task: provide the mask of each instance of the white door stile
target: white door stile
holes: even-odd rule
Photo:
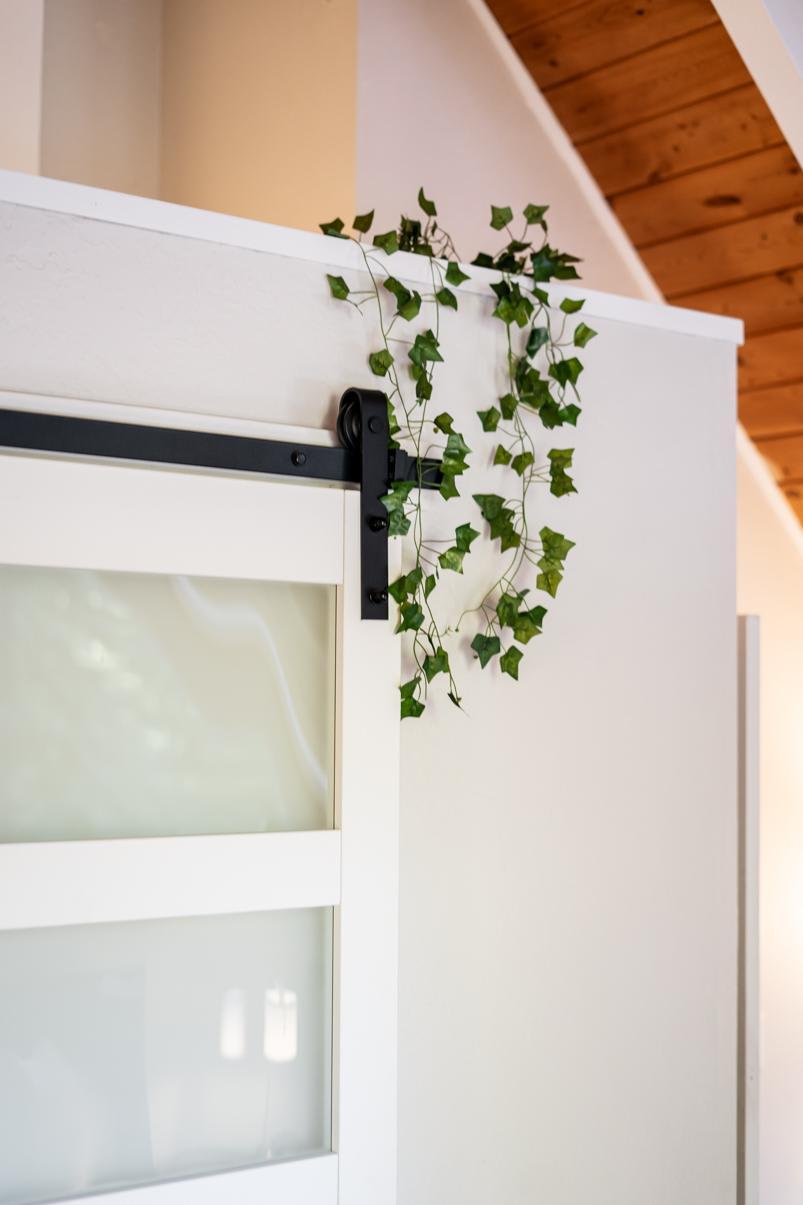
[[[111,1205],[191,1205],[338,1205],[338,1191],[337,1156],[329,1154],[302,1159],[132,1188],[107,1193],[69,1198],[70,1205],[98,1205],[105,1200]]]
[[[123,463],[109,464],[4,453],[0,458],[0,562],[10,564],[328,584],[338,584],[342,581],[343,490],[168,468],[143,468]]]
[[[345,496],[344,585],[339,593],[338,722],[339,769],[335,824],[342,829],[342,891],[335,932],[335,1007],[333,1145],[339,1156],[339,1205],[393,1205],[396,1199],[397,1091],[398,880],[399,649],[397,639],[389,637],[389,623],[360,621],[360,498],[355,492]],[[398,571],[398,548],[390,545],[390,578]]]
[[[0,844],[0,930],[240,913],[338,905],[340,898],[340,832],[309,832]]]

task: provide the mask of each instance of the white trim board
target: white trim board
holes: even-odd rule
[[[363,266],[359,250],[350,242],[303,231],[130,195],[0,169],[0,202],[69,215],[319,263],[341,269],[360,270]],[[741,345],[744,335],[742,321],[642,300],[617,296],[580,288],[549,285],[556,301],[568,294],[586,299],[589,316],[701,337]],[[399,252],[394,256],[395,274],[415,283],[430,283],[428,264],[415,255]],[[471,279],[461,287],[480,293],[494,273],[467,265]]]

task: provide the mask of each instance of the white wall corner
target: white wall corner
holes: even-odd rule
[[[793,49],[786,41],[762,0],[712,0],[724,26],[785,137],[799,164],[803,164],[803,75],[798,67]]]

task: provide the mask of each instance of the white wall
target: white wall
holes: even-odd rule
[[[519,211],[528,203],[552,203],[550,238],[554,244],[583,258],[583,279],[588,286],[631,296],[659,299],[658,291],[557,121],[480,0],[404,0],[360,0],[357,126],[357,201],[360,212],[376,206],[380,228],[397,221],[400,210],[414,212],[419,185],[437,201],[445,227],[453,234],[462,257],[470,259],[496,235],[489,230],[490,204],[509,204]]]
[[[35,173],[39,172],[40,146],[42,48],[44,0],[0,0],[0,168]]]
[[[41,171],[43,175],[145,196],[159,196],[162,0],[45,0],[42,94],[42,140]]]
[[[798,1205],[803,1195],[803,886],[803,606],[803,532],[756,450],[745,438],[739,464],[738,587],[741,608],[761,615],[761,893],[760,940],[761,957],[760,1146],[759,1161],[762,1205]]]
[[[402,728],[400,1032],[400,1205],[531,1205],[534,1200],[556,1205],[732,1205],[735,1187],[736,897],[734,456],[735,349],[731,343],[689,334],[637,304],[627,312],[592,297],[587,318],[601,333],[589,347],[585,413],[576,437],[579,496],[540,500],[539,516],[577,541],[561,591],[516,685],[456,655],[468,713],[462,717],[443,701],[425,721]],[[281,253],[270,253],[271,230],[255,226],[256,250],[222,245],[227,219],[193,219],[206,241],[0,204],[0,261],[8,265],[8,285],[0,297],[0,388],[330,425],[336,397],[347,384],[374,384],[364,361],[377,336],[369,317],[332,304],[323,276],[327,263],[352,277],[348,245],[298,233]],[[480,432],[474,411],[502,391],[503,328],[489,321],[489,295],[469,291],[441,328],[446,358],[440,397],[473,441]],[[443,533],[475,510],[470,499],[438,510]],[[403,280],[426,272],[425,260],[399,256],[391,265]],[[481,459],[471,483],[476,490],[500,477]],[[325,260],[292,259],[292,246]]]
[[[762,0],[712,0],[722,21],[799,163],[803,163],[803,69],[801,65],[803,30],[803,20],[799,0],[774,0],[773,4]]]
[[[494,38],[492,22],[477,23],[474,0],[449,0],[434,13],[423,3],[407,4],[403,22],[392,1],[365,0],[361,25],[360,201],[364,206],[377,196],[388,215],[401,194],[410,206],[419,180],[443,201],[443,212],[472,250],[485,241],[485,203],[544,199],[554,205],[556,240],[586,256],[586,277],[597,287],[655,296],[654,289],[635,272],[621,230],[597,207],[598,193],[544,109],[542,100],[505,47]],[[761,1205],[800,1205],[803,1120],[803,1007],[800,892],[795,882],[803,855],[800,746],[803,717],[803,551],[800,538],[790,539],[791,511],[767,478],[765,467],[747,440],[739,439],[739,610],[762,615],[763,669],[762,822],[762,1038],[765,1056],[761,1072]],[[803,82],[760,0],[715,0],[718,10],[797,154],[803,159]],[[406,98],[412,121],[426,121],[431,138],[406,140],[396,165],[389,166],[376,150],[383,120],[400,105],[403,83],[380,36],[387,16],[395,35],[424,50],[425,62],[414,97]],[[407,945],[431,949],[423,916],[414,904],[418,927],[407,934]],[[371,106],[381,84],[394,104]],[[422,1126],[412,1128],[418,1145],[428,1146]],[[496,1135],[504,1151],[510,1153],[507,1137]],[[668,489],[674,498],[681,488],[680,479]]]

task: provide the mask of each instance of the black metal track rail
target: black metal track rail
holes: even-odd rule
[[[0,448],[259,474],[311,480],[358,484],[361,488],[362,618],[385,619],[388,614],[388,581],[387,514],[381,499],[394,480],[417,480],[423,488],[438,488],[441,478],[439,461],[429,460],[420,463],[400,449],[389,449],[387,398],[382,392],[351,388],[341,398],[337,429],[342,447],[324,446],[175,428],[169,428],[0,408]]]

